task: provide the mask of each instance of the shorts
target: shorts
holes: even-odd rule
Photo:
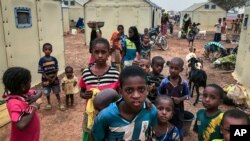
[[[51,91],[55,94],[59,94],[60,92],[60,85],[55,85],[53,86],[50,85],[42,87],[44,88],[44,93],[47,97],[51,92]]]

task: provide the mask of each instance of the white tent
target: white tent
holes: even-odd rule
[[[53,51],[52,55],[58,59],[59,67],[59,73],[63,72],[65,66],[64,55],[63,28],[62,23],[62,16],[61,5],[60,1],[50,0],[39,0],[41,1],[33,0],[0,0],[0,74],[1,78],[5,70],[10,67],[17,66],[25,67],[31,71],[32,79],[32,85],[38,84],[41,80],[41,75],[37,73],[38,66],[38,62],[40,57],[44,56],[42,49],[43,44],[48,42],[53,45]],[[0,85],[0,92],[4,91],[2,83]]]
[[[214,25],[218,22],[218,18],[222,18],[226,16],[226,11],[221,8],[217,5],[211,2],[205,2],[201,3],[196,3],[182,11],[181,12],[180,27],[181,27],[183,22],[183,18],[185,14],[189,14],[189,15],[191,18],[192,22],[198,23],[202,24],[198,27],[202,30],[213,31],[215,30]]]
[[[249,95],[249,99],[250,97],[250,72],[249,74],[250,67],[249,63],[250,57],[250,25],[249,21],[250,15],[250,1],[249,1],[246,3],[244,16],[242,25],[241,29],[240,40],[239,44],[238,53],[236,61],[236,67],[234,72],[233,75],[236,80],[245,86],[246,89],[247,87],[247,92]],[[250,103],[249,104],[250,106]]]

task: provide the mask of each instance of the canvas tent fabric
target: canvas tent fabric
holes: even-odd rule
[[[249,19],[250,13],[250,1],[248,1],[245,6],[245,11],[243,19],[243,24],[241,28],[240,40],[239,43],[238,52],[236,60],[236,64],[235,69],[232,75],[236,80],[246,88],[248,94],[250,94],[250,72],[249,74],[250,67],[249,63],[250,57],[250,35],[250,23]],[[250,95],[249,98],[248,97],[247,102],[250,108]]]
[[[202,3],[196,3],[189,7],[183,10],[185,13],[185,11],[189,11],[190,12],[195,10],[206,4],[208,2],[204,2]]]
[[[216,22],[217,22],[219,18],[222,18],[226,16],[226,11],[217,5],[211,2],[204,2],[200,3],[196,3],[189,7],[181,11],[180,26],[181,28],[183,20],[185,14],[188,14],[191,18],[192,22],[199,23],[200,23],[200,26],[198,28],[201,30],[213,31],[215,30],[214,26]]]
[[[20,1],[14,0],[0,0],[0,9],[5,9],[0,11],[0,76],[2,76],[6,69],[10,67],[17,66],[28,68],[31,72],[32,78],[32,86],[38,85],[41,81],[41,75],[37,73],[37,69],[38,63],[40,57],[44,56],[42,49],[44,43],[51,43],[53,46],[53,51],[52,55],[59,60],[59,70],[58,75],[64,72],[65,63],[64,54],[63,29],[62,18],[62,6],[60,1],[50,0],[44,0],[40,1],[34,0],[24,0]],[[18,8],[22,13],[24,8],[27,14],[26,18],[30,18],[30,20],[24,20],[27,21],[31,21],[30,26],[25,26],[21,27],[16,25],[22,25],[22,23],[18,23],[17,17],[16,19],[14,14],[18,15]],[[4,90],[3,84],[0,84],[0,91],[3,92]]]
[[[125,34],[128,34],[128,28],[131,26],[135,26],[137,27],[139,32],[143,33],[144,28],[150,28],[155,27],[160,24],[161,16],[162,12],[160,6],[155,5],[155,4],[148,0],[128,0],[124,1],[120,0],[91,0],[84,4],[84,19],[85,23],[89,22],[90,21],[98,21],[105,22],[105,26],[101,28],[102,32],[102,36],[109,39],[112,35],[112,33],[116,30],[118,25],[121,24],[125,27],[124,28]],[[85,31],[86,34],[85,39],[88,46],[90,39],[91,28],[90,30],[90,28],[86,26]],[[108,17],[113,17],[111,18],[106,18]]]

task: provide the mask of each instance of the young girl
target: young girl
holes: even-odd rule
[[[92,66],[85,69],[82,74],[82,78],[80,80],[79,84],[81,89],[80,96],[84,99],[88,100],[88,99],[92,98],[93,92],[94,87],[96,89],[102,90],[107,88],[111,88],[117,90],[119,85],[118,79],[119,77],[119,72],[107,64],[108,59],[109,55],[110,47],[109,43],[106,39],[102,38],[98,38],[93,41],[92,46],[92,54],[95,60],[95,64]],[[88,123],[84,123],[84,127],[83,131],[84,131],[83,139],[84,139],[88,138],[87,140],[89,140],[89,134],[90,129],[86,128]],[[84,120],[84,122],[86,122],[88,117],[85,113]]]
[[[66,96],[66,106],[69,107],[69,100],[71,100],[70,106],[73,106],[74,102],[74,94],[78,93],[79,91],[79,90],[77,86],[77,78],[73,73],[73,68],[71,66],[67,66],[65,69],[65,73],[66,75],[62,80],[62,90],[65,92]]]
[[[99,28],[97,23],[95,21],[93,22],[95,26],[96,27],[92,28],[91,33],[89,47],[89,53],[91,54],[89,62],[89,66],[90,66],[94,65],[95,61],[93,56],[92,53],[92,48],[93,42],[96,38],[100,38],[102,36],[102,32]]]
[[[171,124],[171,123],[168,121],[172,119],[174,111],[174,103],[172,99],[168,96],[163,95],[159,95],[156,99],[156,102],[155,102],[158,112],[157,120],[158,122],[156,126],[156,127],[153,128],[153,132],[148,135],[152,137],[153,140],[155,137],[155,140],[160,141],[180,141],[180,138],[178,128]]]
[[[4,98],[7,102],[7,109],[8,109],[11,121],[11,134],[10,141],[39,141],[40,131],[40,121],[39,119],[37,110],[38,110],[40,106],[36,101],[37,99],[41,97],[41,93],[39,94],[33,95],[29,92],[31,85],[31,75],[30,71],[24,68],[18,67],[13,67],[8,69],[7,69],[3,75],[3,76],[2,80],[5,87],[5,91]]]
[[[123,66],[125,67],[130,66],[131,66],[134,60],[138,60],[138,58],[140,51],[140,39],[138,31],[136,27],[134,26],[133,26],[129,28],[129,36],[127,40],[126,38],[126,40],[122,42],[123,51],[122,54],[124,62]]]

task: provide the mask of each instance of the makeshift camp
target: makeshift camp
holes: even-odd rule
[[[32,75],[32,84],[33,86],[37,84],[41,81],[41,74],[37,74],[38,64],[39,58],[43,56],[42,47],[44,43],[51,43],[53,46],[53,50],[52,55],[58,59],[59,70],[59,74],[63,72],[65,67],[64,54],[63,30],[62,21],[62,14],[61,3],[60,1],[50,0],[0,0],[0,66],[0,76],[2,76],[4,71],[8,68],[14,66],[19,66],[24,67],[30,70]],[[1,82],[0,87],[0,92],[4,92],[3,86]]]

